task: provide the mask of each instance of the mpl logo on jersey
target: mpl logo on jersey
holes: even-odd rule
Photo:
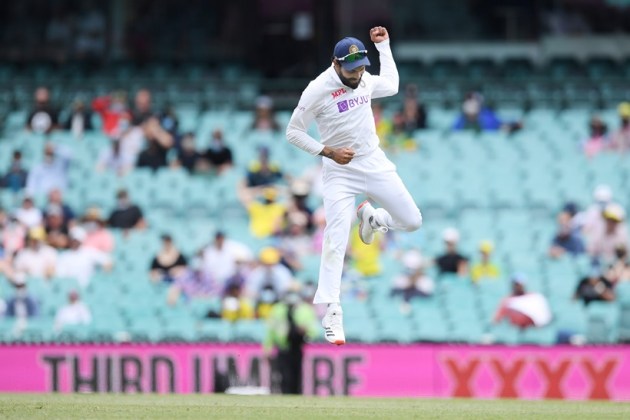
[[[341,88],[331,93],[333,99],[335,99],[340,96],[346,93],[347,91],[343,88]]]
[[[345,100],[338,102],[337,103],[339,113],[345,112],[355,107],[360,105],[369,104],[370,100],[370,95],[363,95],[358,97]]]

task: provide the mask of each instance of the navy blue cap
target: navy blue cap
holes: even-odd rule
[[[361,41],[356,38],[352,37],[345,37],[336,44],[334,50],[333,54],[335,58],[342,58],[347,55],[356,52],[366,50],[365,46]],[[352,70],[360,66],[369,66],[370,62],[366,55],[365,57],[360,59],[356,61],[350,62],[341,61],[340,63],[342,67],[346,70]]]
[[[569,202],[565,204],[563,208],[563,211],[568,213],[572,216],[574,216],[578,211],[578,207],[576,203],[572,202]]]

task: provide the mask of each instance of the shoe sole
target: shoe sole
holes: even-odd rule
[[[340,346],[345,344],[345,340],[339,340],[331,341],[326,338],[326,341],[330,343],[335,345]],[[326,327],[323,328],[326,329]]]
[[[364,244],[369,245],[370,243],[365,241],[362,236],[361,234],[363,226],[363,219],[360,214],[362,208],[370,202],[366,200],[365,199],[357,208],[357,216],[360,220],[359,231],[359,236],[361,240]]]

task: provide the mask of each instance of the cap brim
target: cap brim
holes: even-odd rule
[[[357,61],[351,62],[340,62],[341,65],[344,70],[348,70],[349,71],[353,70],[358,67],[363,66],[370,66],[370,62],[367,56]]]

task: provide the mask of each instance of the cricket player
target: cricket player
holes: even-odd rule
[[[326,222],[317,291],[313,302],[317,304],[327,304],[327,311],[322,321],[327,341],[337,345],[345,344],[340,296],[340,289],[344,257],[353,219],[356,196],[364,194],[382,207],[374,208],[368,199],[358,206],[357,215],[360,222],[359,236],[366,245],[372,242],[376,231],[386,232],[390,229],[409,231],[417,230],[422,225],[422,216],[412,197],[396,172],[395,166],[379,147],[371,105],[371,99],[395,95],[399,88],[399,77],[390,47],[389,35],[386,28],[378,26],[370,29],[370,37],[379,53],[381,68],[380,75],[372,75],[365,70],[370,64],[364,44],[354,37],[345,37],[335,45],[331,66],[306,86],[288,125],[286,133],[288,141],[310,154],[323,156],[323,197]],[[316,122],[321,138],[319,142],[306,133],[312,121]]]

